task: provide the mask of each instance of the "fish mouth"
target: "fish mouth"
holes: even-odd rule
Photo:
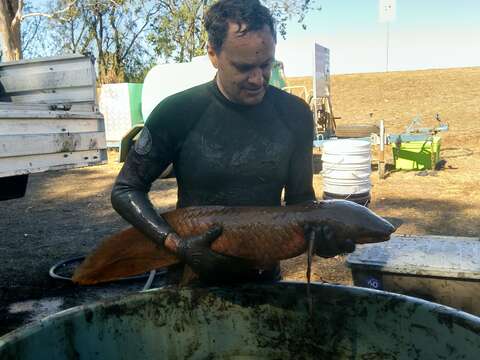
[[[390,240],[390,234],[380,234],[382,235],[370,236],[360,237],[356,239],[355,243],[358,244],[367,244],[384,242]]]
[[[390,240],[391,235],[398,229],[388,221],[384,220],[379,228],[379,229],[367,231],[360,233],[356,240],[356,244],[362,244],[377,243],[384,242]]]
[[[379,238],[380,242],[382,242],[390,240],[391,236],[390,234],[388,235],[386,235],[381,237],[377,237],[378,240]]]

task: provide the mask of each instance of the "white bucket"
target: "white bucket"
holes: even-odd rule
[[[341,139],[337,140],[331,140],[323,142],[322,153],[322,165],[323,189],[325,193],[348,196],[351,195],[369,193],[371,189],[370,174],[371,176],[371,146],[370,142],[365,140]]]

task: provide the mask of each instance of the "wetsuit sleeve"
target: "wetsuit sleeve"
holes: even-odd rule
[[[159,244],[163,244],[167,235],[173,231],[164,219],[158,215],[148,197],[152,183],[162,174],[169,165],[175,162],[186,136],[202,112],[208,105],[209,99],[207,95],[207,83],[170,96],[157,105],[147,120],[140,136],[133,149],[130,150],[125,163],[117,178],[113,188],[111,197],[113,207],[123,218]]]
[[[299,121],[297,125],[295,136],[296,136],[295,147],[292,157],[290,161],[288,179],[285,190],[285,201],[287,205],[296,204],[315,200],[315,195],[313,187],[312,151],[314,135],[313,128],[313,116],[306,103],[301,106],[296,114],[290,113],[291,119],[295,119]]]
[[[156,109],[149,118],[135,146],[130,149],[126,160],[117,178],[112,191],[111,198],[113,207],[123,218],[159,244],[163,244],[166,237],[172,230],[166,222],[155,210],[148,196],[152,184],[173,161],[175,147],[167,129],[162,130],[158,117],[165,116]]]

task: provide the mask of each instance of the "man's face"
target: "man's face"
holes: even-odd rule
[[[252,31],[245,33],[240,33],[244,26],[230,22],[227,36],[220,51],[216,52],[210,45],[208,48],[208,53],[214,67],[217,68],[217,83],[222,93],[232,102],[244,105],[256,105],[262,101],[268,86],[275,54],[275,42],[272,34],[268,26],[258,31]]]

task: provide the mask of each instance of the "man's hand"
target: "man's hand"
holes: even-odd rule
[[[217,282],[234,281],[242,275],[252,269],[252,265],[249,261],[242,259],[228,256],[217,253],[210,248],[212,242],[222,234],[222,227],[214,227],[205,233],[200,235],[184,239],[178,237],[175,239],[176,247],[175,252],[181,260],[190,266],[195,273],[203,280],[211,282]]]
[[[354,252],[355,248],[355,243],[351,240],[338,239],[333,229],[327,225],[308,225],[304,227],[305,237],[307,241],[314,235],[314,250],[315,254],[321,257],[328,258],[341,254]]]

